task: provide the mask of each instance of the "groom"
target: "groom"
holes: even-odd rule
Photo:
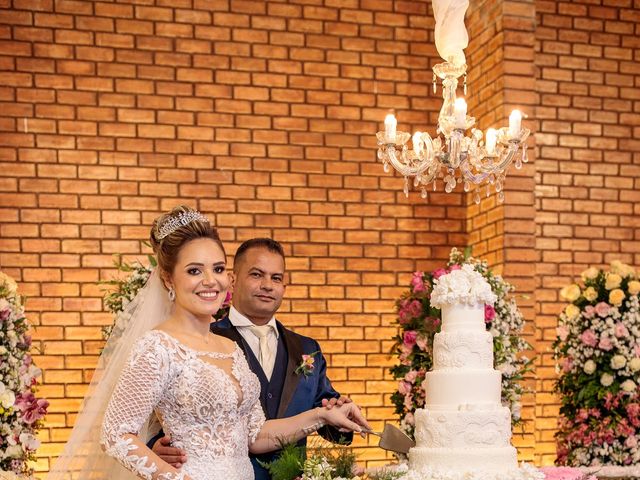
[[[243,350],[252,371],[258,376],[261,386],[260,400],[267,419],[289,417],[319,406],[329,406],[351,401],[335,392],[326,374],[326,363],[317,341],[292,332],[275,319],[275,315],[281,304],[285,291],[285,256],[282,247],[277,241],[267,238],[257,238],[246,241],[238,248],[234,260],[234,276],[232,304],[228,317],[212,324],[211,331],[236,341]],[[186,459],[185,452],[170,446],[170,437],[152,438],[154,452],[166,461],[179,468]],[[268,454],[251,455],[256,480],[269,480],[269,472],[257,462],[271,462],[279,452],[272,452]],[[341,433],[329,425],[319,429],[319,434],[330,441],[345,440],[351,442],[352,434]],[[307,357],[307,364],[303,367],[303,359]]]

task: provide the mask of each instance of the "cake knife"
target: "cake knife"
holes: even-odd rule
[[[377,432],[370,430],[362,430],[366,433],[378,436],[380,439],[378,446],[383,449],[395,452],[406,454],[415,446],[415,441],[413,440],[402,431],[389,423],[385,424],[383,432]]]

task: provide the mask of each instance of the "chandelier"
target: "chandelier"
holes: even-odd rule
[[[436,24],[435,33],[437,50],[445,61],[433,67],[433,88],[436,93],[437,78],[441,78],[443,102],[439,115],[437,133],[443,135],[432,138],[427,132],[416,132],[412,138],[410,133],[396,130],[397,120],[393,114],[388,114],[384,121],[385,130],[377,133],[378,157],[382,162],[385,172],[389,172],[389,164],[404,177],[404,194],[408,196],[411,177],[415,188],[420,188],[422,198],[427,198],[427,189],[438,190],[438,179],[442,179],[445,192],[450,193],[461,182],[465,193],[474,190],[474,202],[479,205],[483,191],[487,198],[494,189],[501,204],[504,200],[503,190],[507,169],[513,162],[518,170],[527,161],[526,144],[530,131],[522,126],[522,113],[516,109],[511,112],[508,126],[497,129],[489,128],[485,134],[475,127],[475,118],[467,115],[467,105],[464,99],[455,97],[459,78],[464,76],[464,94],[466,94],[466,65],[463,50],[469,43],[464,21],[464,15],[468,6],[468,0],[432,0]],[[413,149],[409,148],[407,144],[410,138]],[[470,129],[470,136],[465,135]]]

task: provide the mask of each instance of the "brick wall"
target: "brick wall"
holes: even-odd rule
[[[550,392],[554,375],[549,349],[560,304],[556,291],[588,265],[601,265],[615,258],[640,264],[638,211],[639,133],[638,7],[632,0],[593,2],[511,1],[474,3],[469,12],[469,110],[483,128],[505,124],[508,112],[517,106],[529,114],[536,150],[523,170],[508,172],[506,206],[497,206],[493,195],[478,207],[462,194],[430,193],[427,204],[415,193],[405,200],[398,175],[385,174],[375,158],[375,134],[388,110],[395,109],[401,131],[434,130],[442,98],[431,92],[431,67],[440,61],[434,49],[432,15],[427,1],[246,1],[162,0],[119,3],[79,0],[6,0],[0,13],[0,105],[0,267],[19,280],[21,290],[30,297],[27,306],[37,345],[45,349],[36,362],[46,370],[41,393],[52,400],[37,468],[43,473],[66,440],[101,346],[100,327],[112,321],[102,308],[100,281],[113,275],[112,254],[123,253],[126,259],[144,258],[148,227],[157,214],[181,202],[197,207],[216,222],[231,253],[244,238],[268,234],[283,242],[289,256],[290,286],[280,319],[297,330],[319,339],[331,365],[330,374],[338,388],[362,404],[377,428],[393,417],[388,396],[395,387],[388,374],[390,338],[394,333],[393,299],[403,290],[412,270],[440,267],[452,246],[474,245],[474,253],[490,260],[526,297],[519,298],[538,357],[536,395],[527,399],[525,437],[515,439],[523,457],[547,464],[553,460],[556,400]],[[375,465],[390,458],[358,439],[359,458]]]
[[[489,127],[498,128],[508,125],[510,111],[517,108],[530,117],[523,120],[523,127],[535,130],[532,115],[537,99],[533,64],[534,46],[535,10],[531,2],[500,2],[486,1],[475,4],[468,17],[470,42],[467,54],[469,67],[469,111],[476,117],[477,127],[485,132]],[[531,266],[535,256],[534,161],[533,148],[536,139],[528,139],[528,162],[518,170],[513,163],[509,168],[503,190],[506,202],[499,203],[493,187],[488,197],[485,188],[481,188],[481,204],[475,204],[473,192],[467,193],[467,230],[473,255],[485,259],[515,287],[519,307],[525,319],[525,336],[535,349],[534,327],[535,317],[535,269]],[[520,460],[534,461],[535,381],[532,375],[525,383],[531,393],[523,397],[523,426],[514,433],[513,441],[519,451]]]
[[[58,0],[14,1],[0,12],[2,88],[0,117],[1,149],[0,265],[18,280],[28,299],[28,318],[36,325],[35,342],[44,352],[35,359],[45,372],[41,393],[51,401],[37,470],[45,471],[66,440],[102,344],[100,327],[112,321],[103,310],[99,282],[113,275],[113,254],[122,253],[126,259],[145,258],[142,244],[153,217],[181,202],[202,209],[219,227],[230,253],[242,240],[262,234],[283,241],[289,257],[290,285],[280,319],[298,331],[319,339],[331,365],[330,374],[337,388],[364,406],[375,427],[393,417],[388,396],[395,387],[389,376],[394,299],[404,288],[412,270],[435,268],[445,261],[450,245],[465,245],[465,209],[460,195],[435,194],[426,205],[415,193],[405,200],[399,177],[384,173],[375,156],[375,136],[388,109],[395,108],[402,128],[434,125],[440,100],[429,92],[430,67],[435,61],[432,33],[433,20],[425,1],[289,2],[180,0],[124,3]],[[388,461],[382,450],[372,448],[359,451],[362,460]]]
[[[638,207],[640,179],[640,94],[639,38],[640,6],[637,1],[536,1],[536,47],[535,60],[539,101],[535,115],[537,122],[536,142],[539,147],[535,163],[536,175],[536,250],[538,279],[536,291],[536,333],[539,354],[536,436],[536,452],[543,463],[552,462],[556,453],[553,435],[556,424],[557,400],[550,392],[553,386],[554,368],[549,345],[555,336],[556,316],[563,306],[558,295],[559,288],[579,277],[579,273],[588,266],[602,266],[617,258],[634,265],[640,264],[640,220]]]

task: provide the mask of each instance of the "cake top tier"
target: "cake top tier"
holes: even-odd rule
[[[448,305],[465,304],[469,305],[486,304],[493,305],[496,300],[496,296],[492,291],[490,286],[481,274],[475,270],[473,266],[469,264],[465,264],[461,268],[452,270],[450,273],[443,275],[434,281],[434,286],[431,295],[431,305],[437,308],[442,308]]]

